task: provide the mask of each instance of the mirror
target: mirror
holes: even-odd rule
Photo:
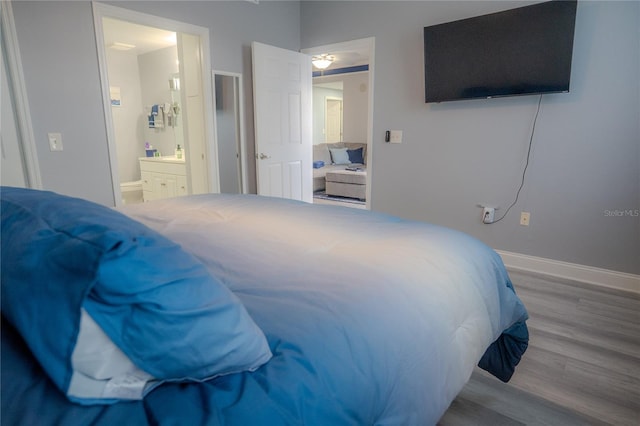
[[[368,130],[369,74],[367,70],[350,72],[348,67],[345,72],[336,72],[332,75],[318,76],[313,77],[313,114],[314,144],[326,142],[349,142],[366,143]]]
[[[214,120],[219,160],[220,184],[220,192],[233,194],[240,193],[247,193],[245,170],[246,159],[244,145],[242,96],[242,74],[213,71],[214,105],[215,111]]]
[[[331,143],[343,141],[343,80],[337,80],[324,82],[321,77],[314,77],[313,82],[313,141],[314,145],[326,142]]]
[[[184,141],[184,135],[182,121],[182,112],[180,103],[181,99],[180,88],[180,77],[179,73],[174,73],[170,75],[169,82],[169,86],[171,103],[168,111],[166,112],[167,116],[167,125],[169,128],[173,128],[175,142],[175,146],[179,146],[184,150],[185,146]]]

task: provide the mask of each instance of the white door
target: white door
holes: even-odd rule
[[[255,139],[257,190],[259,195],[294,199],[312,202],[312,81],[311,58],[307,55],[255,42],[252,44],[253,64]]]
[[[326,99],[325,118],[325,127],[326,131],[325,136],[325,142],[329,143],[342,142],[342,100],[338,99],[328,98]]]
[[[194,194],[209,193],[208,159],[206,143],[205,110],[205,103],[203,79],[202,73],[200,36],[184,33],[177,33],[177,41],[181,82],[181,103],[183,110],[183,114],[185,149],[185,154],[187,158],[190,193]]]

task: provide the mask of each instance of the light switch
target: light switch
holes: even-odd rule
[[[50,149],[50,151],[63,151],[63,147],[61,135],[60,133],[48,133],[48,137]]]
[[[390,143],[396,143],[398,144],[402,142],[402,139],[403,131],[399,130],[391,130],[390,133]]]

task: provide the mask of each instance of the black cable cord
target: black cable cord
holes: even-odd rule
[[[542,93],[539,98],[539,99],[530,137],[525,166],[523,170],[521,182],[514,201],[507,209],[504,214],[499,218],[490,223],[491,224],[496,223],[500,221],[505,218],[513,206],[517,203],[520,193],[524,186],[526,173],[529,165],[533,139],[534,138],[535,130],[540,109],[542,97]]]

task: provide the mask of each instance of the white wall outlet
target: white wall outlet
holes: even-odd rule
[[[402,143],[403,131],[401,130],[391,130],[390,133],[390,143],[395,143],[397,144]]]
[[[482,216],[482,222],[486,224],[490,224],[494,222],[495,214],[495,208],[489,207],[483,207]]]
[[[527,226],[529,226],[530,220],[530,213],[528,212],[521,212],[520,223],[520,225]]]
[[[50,151],[63,151],[63,147],[61,135],[60,133],[48,133],[48,142],[49,140]]]

